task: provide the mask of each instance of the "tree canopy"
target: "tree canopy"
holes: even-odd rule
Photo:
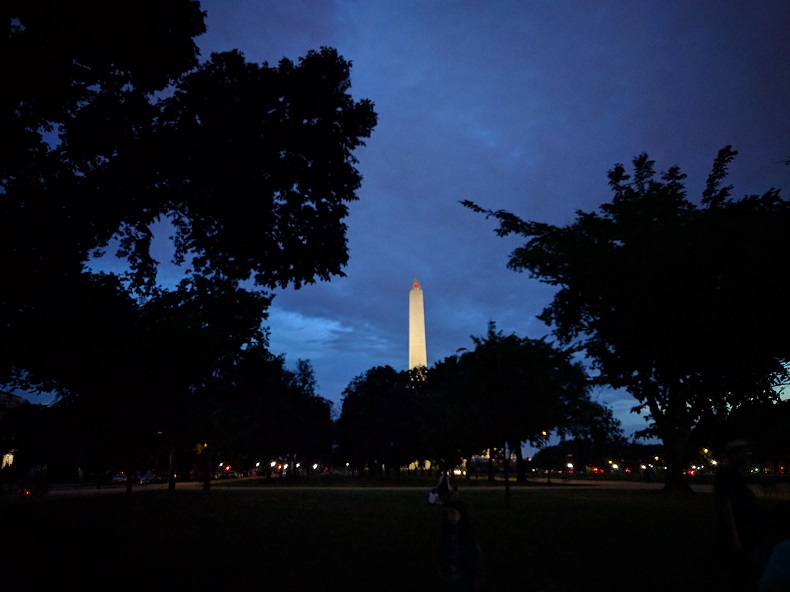
[[[440,461],[444,468],[458,466],[461,460],[488,450],[503,450],[507,446],[516,455],[518,480],[526,481],[526,474],[521,449],[522,443],[544,444],[552,432],[604,446],[621,437],[619,423],[607,408],[590,399],[588,374],[571,349],[560,348],[545,339],[531,339],[505,334],[490,323],[486,336],[472,338],[474,348],[462,350],[417,373],[398,372],[389,367],[376,367],[355,378],[344,392],[341,414],[337,424],[337,434],[342,453],[357,467],[397,466],[424,460]]]
[[[528,239],[511,254],[508,265],[558,289],[540,316],[562,342],[582,345],[604,383],[627,389],[637,400],[637,409],[646,409],[651,422],[647,431],[662,438],[668,449],[668,487],[683,486],[679,481],[684,446],[691,430],[703,416],[724,412],[753,399],[777,400],[776,386],[786,378],[785,362],[790,358],[790,345],[785,338],[790,322],[784,295],[782,271],[790,262],[785,236],[790,225],[790,206],[773,187],[763,194],[731,198],[732,187],[722,185],[735,152],[727,146],[718,153],[700,200],[692,201],[686,195],[683,173],[676,166],[657,177],[653,162],[645,153],[634,159],[632,176],[619,163],[608,174],[613,197],[596,212],[577,212],[575,220],[564,227],[523,220],[510,212],[486,210],[471,201],[462,202],[466,207],[499,220],[498,236],[517,234]]]
[[[366,465],[375,476],[386,470],[388,474],[394,468],[398,472],[400,467],[420,457],[420,432],[423,425],[421,397],[420,390],[413,387],[408,371],[399,372],[388,366],[370,368],[366,373],[354,378],[343,393],[341,413],[336,425],[337,442],[343,455],[358,469],[362,470]]]
[[[582,365],[574,359],[572,350],[559,348],[545,339],[521,338],[514,334],[505,335],[492,321],[485,336],[472,338],[474,349],[465,350],[436,364],[429,372],[427,389],[430,409],[434,410],[436,421],[432,421],[443,434],[443,438],[468,455],[487,449],[504,448],[506,444],[516,453],[518,478],[522,481],[526,479],[521,451],[522,443],[528,442],[534,445],[544,443],[551,432],[587,434],[593,425],[586,421],[591,415],[588,377]],[[438,420],[443,416],[447,419],[443,422]]]
[[[0,6],[0,71],[5,85],[0,97],[0,130],[4,139],[0,161],[0,265],[7,280],[0,298],[0,383],[54,390],[63,404],[97,430],[119,416],[131,450],[136,436],[162,426],[188,440],[196,437],[202,404],[220,405],[209,391],[245,353],[268,346],[262,326],[275,288],[301,285],[342,275],[348,259],[345,218],[362,180],[353,154],[377,125],[372,101],[351,97],[351,64],[329,46],[309,51],[296,61],[284,58],[275,65],[250,63],[238,50],[215,53],[202,62],[194,38],[205,32],[204,15],[197,0],[141,1],[125,7],[122,19],[99,0],[9,0]],[[156,224],[172,227],[173,262],[159,261],[152,247]],[[184,277],[176,286],[162,285],[157,272],[167,263],[180,264]],[[123,260],[126,273],[103,273],[97,261],[103,258]],[[329,415],[317,397],[309,398],[300,414]],[[195,423],[174,429],[179,420],[191,415]]]
[[[34,345],[54,332],[37,320],[54,316],[77,293],[90,310],[116,294],[87,291],[84,286],[95,282],[90,262],[111,247],[118,250],[105,255],[125,259],[130,270],[116,288],[135,298],[156,298],[158,262],[151,250],[153,224],[167,219],[174,228],[175,259],[194,278],[178,289],[232,289],[261,289],[308,283],[341,275],[348,258],[344,219],[362,181],[353,153],[377,124],[372,102],[350,97],[350,63],[331,48],[310,51],[296,62],[284,58],[276,66],[248,63],[238,51],[217,53],[201,64],[193,38],[206,30],[198,1],[137,2],[122,19],[107,19],[107,6],[101,2],[39,2],[3,2],[3,33],[0,40],[5,88],[0,103],[4,141],[0,172],[0,231],[4,238],[0,262],[9,281],[0,303],[3,375],[26,372],[31,381],[48,379]]]

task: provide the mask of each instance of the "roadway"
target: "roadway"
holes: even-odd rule
[[[253,485],[244,481],[255,479],[242,477],[228,481],[224,480],[212,481],[211,489],[222,490],[266,491],[272,492],[299,489],[315,489],[327,491],[361,490],[378,491],[427,491],[431,488],[427,484],[419,485],[367,485],[363,483],[358,485],[337,485],[325,484],[300,486],[289,483],[281,487],[276,484]],[[552,489],[574,489],[579,488],[633,490],[662,490],[663,482],[573,479],[568,481],[554,479],[549,484],[544,480],[531,480],[527,486],[510,484],[512,491],[530,491]],[[98,488],[93,484],[50,484],[48,495],[55,497],[108,495],[126,493],[126,486],[122,484],[103,484]],[[790,483],[779,483],[775,490],[764,490],[758,485],[753,485],[752,489],[758,497],[779,496],[785,498],[790,497]],[[478,490],[503,491],[505,486],[501,480],[492,485],[476,482],[467,485],[462,481],[455,481],[460,490]],[[134,484],[132,488],[133,494],[168,490],[168,483]],[[202,491],[203,481],[179,481],[176,485],[177,491]],[[691,482],[692,492],[711,493],[713,488],[709,483]]]
[[[289,484],[282,487],[270,484],[254,485],[243,483],[247,478],[242,477],[231,482],[221,481],[212,481],[211,488],[219,490],[270,491],[285,491],[297,489],[315,489],[327,491],[359,490],[380,491],[427,491],[431,488],[426,485],[349,485],[308,485],[302,486]],[[656,482],[575,479],[571,481],[553,480],[550,484],[543,481],[531,481],[527,486],[511,484],[511,491],[527,491],[553,489],[575,489],[579,488],[643,490],[661,490],[664,483]],[[93,484],[54,484],[50,486],[48,495],[57,497],[106,495],[126,493],[126,486],[122,484],[103,484],[98,488]],[[467,486],[462,482],[458,483],[459,490],[478,490],[503,491],[505,487],[502,481],[492,485],[475,483]],[[166,491],[168,487],[167,483],[157,484],[132,485],[132,494],[159,491]],[[186,481],[176,483],[176,491],[199,491],[203,489],[203,481]],[[692,492],[712,492],[712,486],[705,484],[692,484]]]

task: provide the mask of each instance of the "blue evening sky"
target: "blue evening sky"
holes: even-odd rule
[[[312,360],[320,392],[339,412],[342,391],[354,377],[377,365],[407,367],[408,293],[415,275],[424,287],[429,366],[471,344],[470,335],[484,335],[491,320],[504,332],[538,338],[549,331],[536,317],[551,298],[552,289],[506,268],[509,253],[520,241],[495,237],[495,223],[460,206],[459,200],[470,199],[487,208],[510,210],[524,218],[556,224],[569,223],[577,210],[591,211],[611,199],[606,175],[615,163],[628,163],[641,152],[648,152],[660,172],[676,164],[687,174],[689,196],[698,197],[717,151],[728,143],[740,152],[728,177],[736,196],[766,192],[770,187],[790,188],[790,121],[790,4],[786,0],[718,1],[623,1],[275,0],[204,0],[208,32],[197,40],[203,54],[238,48],[248,60],[275,65],[283,56],[295,61],[309,50],[330,45],[352,63],[352,95],[373,100],[380,120],[366,146],[355,152],[364,181],[347,219],[350,256],[345,277],[277,294],[270,312],[271,346],[293,366],[299,358]],[[595,395],[613,408],[628,434],[645,426],[643,420],[629,413],[634,400],[625,394],[602,390]]]
[[[490,320],[507,333],[540,338],[549,329],[535,318],[550,299],[553,290],[505,267],[509,254],[520,241],[495,237],[494,222],[463,208],[458,201],[466,198],[493,209],[505,208],[528,219],[560,224],[571,222],[577,209],[591,211],[610,199],[606,172],[646,151],[662,171],[677,163],[688,175],[689,196],[698,196],[717,151],[728,143],[740,152],[729,175],[736,196],[790,186],[790,107],[790,3],[783,0],[739,2],[688,1],[571,1],[327,0],[204,0],[208,31],[197,40],[206,59],[211,52],[237,48],[251,61],[275,64],[284,56],[295,61],[309,50],[330,45],[352,63],[352,95],[373,100],[380,121],[367,145],[356,153],[364,182],[347,220],[350,258],[345,277],[277,294],[270,313],[271,346],[292,365],[300,358],[312,360],[321,395],[333,401],[338,413],[343,390],[353,378],[375,365],[407,366],[408,292],[415,275],[424,287],[429,365],[471,345],[470,335],[484,335]],[[628,432],[644,427],[644,421],[628,412],[634,402],[628,395],[601,390],[596,396],[612,407]]]

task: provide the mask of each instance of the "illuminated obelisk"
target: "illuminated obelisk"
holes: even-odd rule
[[[410,291],[409,302],[409,370],[422,366],[427,368],[427,359],[423,291],[416,277],[415,277]]]

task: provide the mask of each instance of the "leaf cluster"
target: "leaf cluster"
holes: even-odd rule
[[[418,459],[443,459],[448,462],[509,444],[511,448],[519,448],[522,442],[544,443],[551,433],[603,441],[620,433],[619,424],[608,409],[590,399],[590,384],[585,369],[570,349],[562,349],[544,339],[520,338],[514,334],[506,335],[491,322],[486,336],[472,338],[473,348],[448,357],[419,373],[397,372],[389,367],[375,368],[354,379],[345,392],[338,427],[338,441],[359,465],[386,458],[391,449],[401,453],[395,460],[403,464]]]
[[[205,32],[204,13],[196,0],[145,1],[115,6],[96,0],[8,0],[0,5],[0,69],[5,85],[0,97],[0,236],[0,264],[7,280],[0,302],[0,382],[36,389],[56,389],[60,405],[98,430],[121,415],[124,428],[115,431],[130,440],[159,426],[182,435],[199,423],[210,432],[213,419],[227,414],[218,394],[244,366],[240,361],[268,345],[262,326],[275,287],[298,286],[342,274],[348,259],[345,218],[362,180],[353,154],[377,124],[372,102],[351,97],[351,63],[329,47],[312,50],[295,62],[285,58],[275,65],[249,63],[238,50],[216,53],[201,62],[194,38]],[[155,224],[173,227],[174,261],[159,261],[153,247]],[[166,290],[158,275],[164,265],[180,266],[183,280]],[[311,400],[296,416],[329,413],[326,402]],[[105,262],[122,264],[123,274],[100,273]],[[256,360],[266,368],[278,365],[262,354]],[[288,383],[289,392],[314,388]]]
[[[259,304],[271,299],[263,291],[292,284],[296,287],[340,274],[348,259],[345,218],[361,181],[353,154],[377,123],[371,102],[350,97],[350,63],[329,47],[309,52],[296,63],[284,58],[276,67],[247,62],[238,51],[218,52],[201,64],[193,38],[205,31],[204,14],[195,0],[147,1],[130,6],[123,19],[110,18],[103,2],[3,2],[0,42],[5,90],[0,99],[3,153],[0,163],[0,233],[4,238],[0,262],[9,281],[0,304],[3,373],[28,372],[34,364],[57,363],[49,354],[34,362],[16,354],[45,339],[68,342],[77,332],[93,332],[100,319],[88,319],[91,310],[141,308],[130,301],[162,298],[161,307],[188,305],[198,291],[206,294],[200,313],[222,316],[209,310],[210,296],[223,290],[244,310],[242,288],[259,291]],[[175,296],[161,295],[157,274],[162,264],[152,250],[153,224],[167,220],[174,229],[175,264],[180,264],[188,275]],[[128,269],[120,283],[94,277],[98,257],[124,259]],[[68,332],[62,324],[46,325],[70,304],[79,308],[82,301],[85,309],[78,317],[88,324]],[[112,343],[124,342],[122,323]],[[97,343],[107,339],[100,331],[93,336]],[[102,282],[108,289],[93,289]]]
[[[561,343],[580,345],[606,384],[628,389],[648,410],[660,433],[689,428],[704,414],[730,408],[753,398],[776,399],[776,387],[786,376],[783,363],[790,355],[785,335],[790,326],[784,295],[782,271],[790,262],[785,236],[790,225],[790,205],[776,189],[736,199],[731,196],[732,187],[723,185],[729,165],[737,154],[729,145],[718,152],[701,198],[696,202],[687,198],[683,175],[677,166],[658,176],[653,161],[644,153],[633,160],[631,174],[619,163],[608,174],[613,199],[593,212],[577,212],[575,220],[564,227],[524,221],[507,212],[486,210],[467,200],[464,205],[499,221],[499,235],[522,235],[527,241],[510,255],[509,268],[524,272],[558,289],[539,317],[550,326]]]

